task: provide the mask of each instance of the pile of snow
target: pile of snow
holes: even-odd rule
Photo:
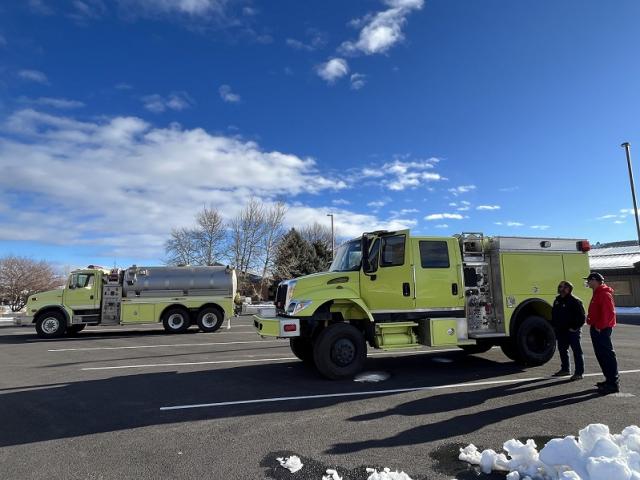
[[[344,480],[339,476],[337,471],[333,469],[327,469],[326,472],[327,475],[322,476],[322,480]]]
[[[303,465],[299,457],[294,455],[290,457],[285,458],[281,457],[277,458],[278,461],[282,467],[288,469],[292,474],[302,469]]]
[[[538,452],[536,444],[532,439],[524,443],[514,439],[505,442],[503,448],[506,453],[497,453],[490,449],[481,452],[472,444],[460,450],[459,459],[475,465],[479,465],[483,473],[494,471],[511,472],[506,476],[507,480],[640,480],[640,427],[631,425],[618,434],[610,434],[608,426],[601,424],[592,424],[580,430],[578,440],[574,436],[552,439]]]
[[[368,468],[366,470],[370,475],[367,480],[412,480],[406,473],[397,471],[391,472],[390,468],[384,468],[383,471],[379,472],[376,469]]]

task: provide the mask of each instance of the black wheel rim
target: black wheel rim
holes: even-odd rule
[[[336,341],[331,348],[331,359],[334,364],[340,367],[346,367],[353,363],[356,357],[357,348],[353,341],[347,338],[343,338]]]
[[[531,352],[538,353],[544,353],[548,350],[550,343],[547,333],[544,329],[536,328],[530,331],[526,336],[526,343],[527,347]]]

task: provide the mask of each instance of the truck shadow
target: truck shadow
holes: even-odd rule
[[[80,381],[0,389],[0,447],[164,424],[282,413],[296,415],[339,404],[348,410],[351,404],[372,397],[380,398],[400,394],[398,392],[366,394],[381,390],[405,389],[489,380],[521,373],[521,369],[513,363],[496,361],[483,357],[468,357],[450,354],[455,361],[444,365],[431,362],[428,355],[369,359],[366,367],[385,368],[392,374],[391,379],[382,384],[362,385],[349,380],[333,382],[324,380],[300,362],[284,362],[197,371],[141,373]],[[436,424],[418,427],[402,436],[370,443],[339,445],[333,448],[338,452],[398,444],[419,443],[473,431],[495,421],[527,413],[533,409],[553,408],[589,399],[586,395],[568,394],[463,417]],[[368,417],[353,417],[351,421],[364,421],[391,414],[420,415],[426,412],[449,411],[512,393],[518,389],[510,385],[471,392],[458,391],[433,397],[431,392],[424,392],[425,398],[399,406],[396,410],[379,412]],[[326,398],[305,398],[294,401],[227,405],[194,409],[160,411],[162,407],[287,397],[349,393],[362,392],[361,396],[341,396]],[[112,371],[97,371],[81,375],[111,375]],[[527,381],[518,388],[532,388]]]
[[[109,331],[109,329],[84,331],[73,336],[67,336],[56,339],[41,339],[36,334],[34,328],[30,327],[21,327],[21,334],[16,334],[0,335],[0,344],[13,344],[50,343],[72,341],[92,340],[103,339],[121,339],[137,337],[151,337],[164,336],[168,338],[193,338],[192,335],[199,334],[198,339],[206,339],[210,341],[222,341],[221,339],[227,337],[218,334],[226,332],[234,333],[233,329],[228,330],[226,329],[211,333],[204,333],[193,327],[181,334],[170,334],[166,332],[160,327],[157,329],[137,329],[132,326],[130,331]],[[244,332],[234,332],[240,334],[250,332],[242,331]],[[257,334],[254,337],[259,338]]]
[[[386,438],[337,444],[324,453],[330,454],[347,454],[373,448],[385,448],[423,444],[454,437],[467,435],[489,425],[531,413],[573,405],[601,397],[592,387],[584,390],[499,406],[497,408],[481,410],[476,409],[471,413],[451,416],[433,423],[426,423]],[[520,382],[516,384],[501,385],[481,390],[463,391],[432,396],[401,404],[393,408],[369,414],[352,417],[350,421],[369,421],[395,415],[408,416],[420,416],[439,413],[463,411],[468,408],[475,407],[493,399],[498,399],[546,388],[566,381],[550,383],[549,379]]]

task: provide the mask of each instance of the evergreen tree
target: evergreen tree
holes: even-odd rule
[[[299,232],[292,228],[282,239],[279,244],[274,261],[274,280],[279,281],[298,277],[321,271],[320,261],[315,249],[310,243],[303,239]]]

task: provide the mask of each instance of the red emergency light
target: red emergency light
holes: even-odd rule
[[[296,331],[297,327],[296,324],[285,324],[283,327],[284,332],[292,332]]]
[[[587,240],[577,241],[577,246],[578,250],[584,253],[585,253],[591,250],[591,246],[589,241]]]

